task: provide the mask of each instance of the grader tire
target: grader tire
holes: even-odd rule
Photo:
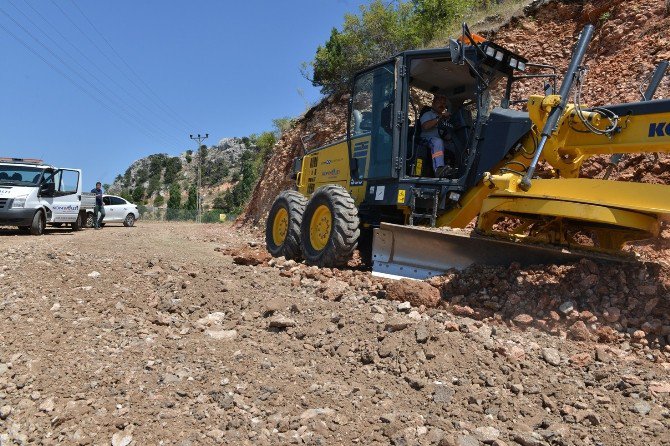
[[[268,250],[273,257],[278,257],[282,256],[288,259],[298,260],[302,259],[301,245],[300,240],[300,229],[307,200],[303,195],[296,191],[288,191],[281,192],[273,204],[269,213],[266,225],[266,245]]]
[[[302,250],[306,263],[322,267],[331,267],[344,265],[351,257],[356,247],[360,235],[358,210],[352,197],[343,187],[335,185],[327,185],[316,190],[309,201],[305,210],[301,228],[301,236]]]

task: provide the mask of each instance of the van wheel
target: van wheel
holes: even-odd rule
[[[307,201],[303,195],[296,191],[283,191],[275,200],[270,210],[266,224],[266,243],[267,249],[273,257],[278,257],[282,256],[288,259],[298,260],[302,258],[302,254],[300,244],[300,230],[304,212]]]
[[[71,225],[72,230],[75,231],[79,231],[83,229],[83,218],[82,213],[79,213],[76,220]]]
[[[126,227],[131,227],[133,226],[135,222],[135,218],[133,214],[128,214],[125,219],[124,218],[123,225]]]
[[[339,266],[347,263],[356,248],[360,234],[358,210],[353,199],[346,189],[337,185],[327,185],[316,190],[309,201],[306,207],[301,227],[301,244],[304,258],[308,264],[323,267],[330,267]]]
[[[32,223],[30,227],[30,235],[42,235],[44,231],[45,223],[43,212],[39,209],[34,215]]]

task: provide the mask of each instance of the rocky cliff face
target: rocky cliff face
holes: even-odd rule
[[[172,183],[177,182],[185,195],[190,185],[197,184],[198,162],[197,151],[188,150],[175,157],[171,157],[166,154],[154,154],[133,162],[123,175],[119,175],[109,189],[110,193],[120,194],[124,193],[132,195],[139,186],[144,192],[142,201],[152,205],[154,200],[159,194],[167,199],[169,187]],[[205,202],[205,206],[220,192],[229,188],[234,181],[239,168],[240,160],[245,152],[257,150],[256,146],[251,144],[247,138],[223,138],[218,144],[208,147],[205,152],[202,170],[202,180]]]
[[[583,103],[590,105],[614,104],[640,100],[639,88],[660,60],[670,60],[670,40],[666,32],[670,27],[670,14],[665,0],[635,2],[620,0],[574,1],[536,0],[527,7],[524,15],[514,18],[498,29],[483,32],[488,38],[526,57],[532,62],[556,65],[559,73],[564,72],[569,62],[572,48],[580,31],[587,22],[596,25],[596,33],[585,59],[589,69],[583,88]],[[301,155],[303,148],[300,137],[313,134],[316,145],[335,138],[346,131],[346,97],[329,97],[300,118],[292,130],[284,134],[275,148],[245,212],[240,218],[240,222],[260,222],[265,218],[274,199],[280,191],[294,187],[289,177],[293,157]],[[611,178],[616,179],[670,184],[670,155],[625,155]],[[582,175],[588,177],[602,177],[610,157],[593,157],[584,164]],[[542,84],[521,83],[514,93],[518,99],[542,92]],[[654,98],[670,98],[670,76],[666,76]]]
[[[238,219],[239,224],[256,224],[265,217],[275,198],[281,191],[293,188],[294,182],[290,177],[294,158],[302,155],[306,149],[315,148],[346,134],[346,115],[348,95],[334,97],[328,97],[297,120],[296,125],[284,133],[275,146],[266,164],[260,179],[255,188],[251,199],[244,212]]]

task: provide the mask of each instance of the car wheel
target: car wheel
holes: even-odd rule
[[[128,214],[124,220],[123,225],[126,227],[131,227],[134,225],[135,221],[135,216],[132,214]]]
[[[31,226],[29,231],[31,235],[42,235],[44,231],[45,223],[43,212],[40,210],[35,213]]]
[[[94,227],[94,215],[91,213],[87,213],[86,223],[86,227],[90,228]]]

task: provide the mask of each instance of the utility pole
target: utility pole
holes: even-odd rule
[[[193,134],[189,135],[191,140],[197,141],[198,145],[197,155],[198,157],[197,189],[197,206],[196,223],[202,223],[202,200],[201,185],[202,165],[202,161],[201,150],[202,142],[209,137],[207,132],[203,137],[198,133],[196,137]]]

